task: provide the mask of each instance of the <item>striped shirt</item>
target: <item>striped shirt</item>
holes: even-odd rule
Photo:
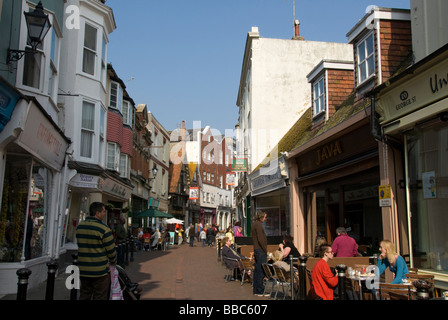
[[[80,276],[89,277],[99,277],[107,275],[109,263],[114,264],[116,263],[116,254],[114,238],[109,227],[104,224],[98,219],[94,217],[87,217],[85,221],[82,222],[78,225],[76,233],[78,248],[78,265],[80,272]]]

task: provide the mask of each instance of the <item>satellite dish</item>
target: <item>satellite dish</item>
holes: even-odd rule
[[[370,12],[376,8],[378,7],[375,5],[370,5],[368,6],[367,7],[365,11],[366,14],[370,13]]]

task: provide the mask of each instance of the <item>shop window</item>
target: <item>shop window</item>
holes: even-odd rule
[[[2,249],[0,252],[0,261],[5,262],[17,262],[34,259],[42,256],[46,251],[47,243],[46,244],[47,215],[50,204],[50,188],[52,177],[51,171],[41,165],[37,162],[27,157],[8,155],[6,159],[5,174],[0,217],[0,245]]]
[[[448,169],[446,165],[448,161],[448,127],[444,122],[424,128],[418,128],[407,134],[407,149],[409,162],[408,169],[411,210],[411,226],[413,262],[414,267],[433,270],[437,272],[448,273],[448,235],[447,231],[448,221],[447,209],[448,203]]]

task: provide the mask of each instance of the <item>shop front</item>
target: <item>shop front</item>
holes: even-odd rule
[[[22,98],[18,100],[11,118],[0,133],[0,153],[2,160],[0,166],[1,203],[0,220],[0,294],[16,293],[17,289],[17,278],[16,271],[21,268],[27,268],[31,270],[33,275],[30,279],[29,288],[34,286],[46,279],[47,269],[46,263],[58,254],[58,240],[62,236],[60,232],[61,211],[59,199],[61,192],[65,170],[66,151],[70,144],[70,140],[64,136],[36,99]]]
[[[249,180],[252,200],[255,206],[255,211],[260,210],[266,212],[267,216],[265,223],[265,231],[267,236],[280,236],[286,234],[291,234],[289,207],[289,196],[286,179],[287,179],[287,173],[281,170],[279,164],[284,162],[282,157],[281,162],[277,159],[271,162],[266,166],[249,174]]]
[[[448,220],[447,209],[448,205],[448,98],[448,46],[446,45],[440,49],[391,80],[388,86],[383,86],[377,89],[375,99],[375,108],[381,116],[380,121],[385,139],[397,141],[403,145],[404,155],[404,168],[406,176],[403,182],[403,187],[406,191],[406,210],[408,223],[406,233],[409,238],[409,266],[418,268],[420,273],[434,274],[437,288],[448,290]]]
[[[291,206],[293,213],[292,224],[299,251],[313,253],[317,236],[324,236],[329,244],[336,238],[336,227],[345,227],[350,235],[357,241],[361,253],[368,254],[377,253],[379,240],[383,238],[383,229],[382,212],[379,205],[378,190],[380,185],[378,144],[370,134],[370,128],[367,114],[362,111],[344,122],[296,149],[291,151],[288,157],[291,181]]]
[[[91,165],[89,170],[85,170],[86,173],[76,173],[75,167],[79,169],[80,163],[71,163],[70,166],[75,173],[69,181],[68,186],[68,194],[66,204],[66,220],[67,230],[65,238],[65,248],[68,250],[77,250],[76,241],[76,229],[80,222],[84,220],[89,214],[89,207],[92,202],[101,202],[105,204],[107,213],[104,222],[114,231],[123,218],[127,222],[127,213],[133,187],[125,182],[121,181],[105,172],[99,167]]]

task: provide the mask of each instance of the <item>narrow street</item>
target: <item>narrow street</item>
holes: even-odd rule
[[[181,300],[246,300],[263,299],[252,294],[252,286],[247,282],[241,286],[241,282],[237,281],[226,282],[224,278],[227,272],[222,263],[218,261],[216,247],[202,247],[200,243],[195,242],[195,246],[191,247],[186,243],[179,246],[172,246],[166,251],[138,252],[133,261],[126,267],[126,271],[132,280],[139,283],[143,290],[141,300],[159,299],[164,300],[170,299]]]

